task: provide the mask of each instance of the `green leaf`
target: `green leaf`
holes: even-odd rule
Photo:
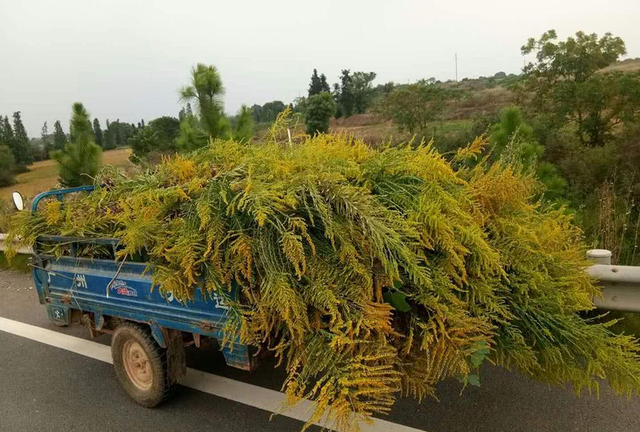
[[[467,376],[467,380],[468,384],[478,387],[480,387],[480,379],[479,375],[474,375],[469,375]]]
[[[479,367],[483,362],[487,355],[490,354],[490,350],[486,341],[477,341],[473,346],[476,349],[470,357],[470,361],[473,367]]]
[[[484,360],[485,357],[486,356],[477,352],[470,357],[471,364],[476,368],[480,366]]]
[[[400,312],[409,312],[411,308],[409,304],[406,301],[406,295],[400,291],[392,291],[394,292],[389,291],[383,295],[385,302],[391,304],[394,308]]]

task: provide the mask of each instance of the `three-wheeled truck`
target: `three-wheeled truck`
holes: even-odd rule
[[[117,261],[116,254],[121,245],[118,239],[57,236],[39,236],[33,247],[32,274],[40,303],[45,305],[48,316],[56,324],[62,326],[79,323],[88,327],[92,336],[108,333],[112,335],[111,348],[116,376],[127,394],[140,405],[154,407],[170,396],[179,378],[186,373],[185,347],[191,345],[199,347],[208,340],[222,341],[224,328],[230,313],[222,297],[216,294],[209,295],[197,287],[195,299],[187,304],[170,296],[164,296],[153,286],[150,272],[154,271],[145,262]],[[252,370],[256,362],[247,345],[242,344],[237,340],[225,341],[222,351],[227,365],[246,370]],[[90,193],[94,186],[86,186],[45,192],[34,197],[31,212],[37,212],[39,204],[46,199],[63,200],[65,195],[73,193]],[[100,249],[100,258],[83,256],[88,247]],[[52,245],[63,251],[62,257],[48,254],[44,250],[51,250]],[[24,206],[21,195],[14,193],[14,201],[19,209]],[[232,289],[226,298],[234,298]]]

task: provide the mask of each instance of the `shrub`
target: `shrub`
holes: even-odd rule
[[[330,118],[334,115],[336,109],[336,105],[330,93],[326,92],[323,92],[318,94],[311,96],[306,100],[305,107],[305,120],[307,127],[307,133],[311,135],[318,133],[327,133],[329,129]]]
[[[89,114],[81,103],[74,103],[72,109],[71,130],[74,141],[66,144],[64,150],[60,150],[53,152],[52,157],[59,163],[59,170],[60,182],[65,186],[71,187],[92,184],[100,166],[102,149],[93,142],[94,136]]]
[[[9,147],[5,145],[0,145],[0,187],[7,186],[11,185],[15,183],[15,170],[16,166],[15,159]]]

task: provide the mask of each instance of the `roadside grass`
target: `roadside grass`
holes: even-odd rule
[[[24,273],[28,273],[31,269],[28,265],[29,259],[29,255],[18,255],[12,259],[11,263],[9,263],[4,253],[0,251],[0,269],[4,270],[8,269]]]
[[[0,233],[6,233],[9,227],[9,222],[10,218],[14,211],[13,205],[7,201],[0,199]]]
[[[606,315],[606,319],[619,319],[621,320],[611,327],[611,330],[615,333],[622,333],[633,336],[640,339],[640,313],[623,312],[613,311]]]
[[[39,193],[54,188],[58,182],[58,174],[57,163],[51,159],[34,163],[27,172],[16,175],[17,184],[11,186],[0,188],[0,200],[10,200],[12,191],[17,191],[26,197],[33,197]],[[104,164],[109,164],[117,166],[126,166],[130,164],[129,159],[130,151],[127,149],[116,149],[103,152],[102,160]]]

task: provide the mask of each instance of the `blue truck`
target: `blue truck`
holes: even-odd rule
[[[194,301],[187,303],[179,301],[171,295],[163,296],[152,283],[151,269],[145,262],[117,261],[116,254],[121,245],[119,239],[58,236],[40,236],[33,247],[32,274],[40,303],[46,306],[48,317],[57,325],[83,324],[88,327],[91,335],[112,334],[111,349],[116,376],[127,394],[140,405],[153,408],[170,396],[178,381],[186,372],[185,347],[192,345],[199,347],[210,341],[222,342],[226,325],[230,322],[230,310],[223,298],[215,294],[206,294],[197,287]],[[255,357],[248,346],[235,339],[220,345],[227,365],[250,371],[255,365]],[[73,193],[90,193],[94,186],[49,191],[37,195],[32,204],[32,212],[37,212],[39,204],[46,199],[63,200],[65,195]],[[86,258],[87,247],[100,248],[100,257]],[[46,253],[53,245],[64,252],[61,257]],[[13,199],[17,208],[24,207],[22,198],[17,192]]]

